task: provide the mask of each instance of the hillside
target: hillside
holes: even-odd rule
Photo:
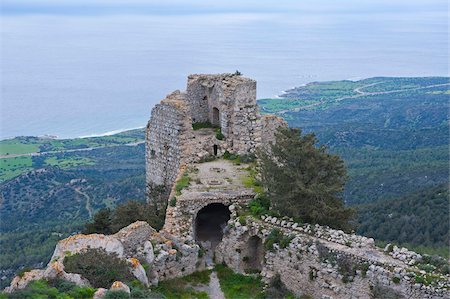
[[[280,114],[293,126],[302,128],[306,132],[314,132],[321,143],[326,145],[332,151],[342,156],[346,162],[349,172],[349,179],[344,196],[347,203],[354,204],[369,202],[380,199],[396,198],[413,191],[419,191],[423,188],[448,182],[449,140],[449,105],[450,87],[449,78],[434,77],[424,78],[386,78],[380,77],[356,81],[340,81],[313,83],[290,90],[277,99],[264,99],[259,101],[262,111]]]
[[[375,238],[376,240],[390,242],[400,243],[414,249],[419,252],[426,247],[443,247],[442,251],[436,251],[436,253],[448,256],[449,236],[450,229],[448,220],[449,202],[449,191],[447,185],[435,186],[402,197],[364,205],[358,206],[358,233]]]
[[[372,78],[360,81],[343,81],[314,83],[288,91],[283,98],[259,100],[259,104],[264,112],[275,112],[286,118],[292,126],[297,126],[308,132],[315,132],[321,142],[343,157],[347,165],[350,178],[344,194],[348,204],[355,205],[360,212],[360,232],[381,240],[441,247],[448,243],[448,234],[443,233],[448,219],[448,209],[442,209],[442,200],[448,178],[448,138],[449,78]],[[11,276],[22,267],[36,267],[48,262],[57,240],[79,231],[83,223],[101,208],[114,206],[130,199],[144,200],[145,172],[144,130],[135,130],[111,136],[60,140],[47,138],[23,137],[0,141],[0,189],[1,193],[0,210],[1,219],[0,236],[1,257],[0,262],[0,287],[5,286]],[[396,215],[389,222],[386,218],[388,214]],[[418,232],[417,238],[410,238],[410,234]],[[428,219],[419,225],[416,219]],[[390,234],[386,234],[385,229],[393,227]],[[368,217],[373,213],[377,217]]]
[[[144,164],[144,144],[126,145],[117,142],[142,141],[144,135],[142,130],[119,134],[119,136],[133,135],[132,139],[114,136],[73,140],[44,140],[36,138],[24,137],[6,141],[16,152],[20,149],[30,151],[49,149],[53,151],[55,143],[63,143],[67,151],[55,153],[47,153],[31,157],[27,156],[19,157],[29,159],[30,167],[2,168],[4,175],[15,177],[0,184],[1,195],[0,208],[1,221],[0,232],[0,245],[2,252],[0,259],[0,277],[5,276],[0,282],[0,288],[8,283],[11,276],[22,267],[37,267],[47,263],[54,249],[56,242],[62,238],[79,231],[84,223],[99,209],[113,206],[130,199],[144,200],[145,173]],[[84,149],[90,146],[98,148],[89,150],[73,151],[75,142]],[[5,164],[17,158],[3,158]],[[89,161],[89,163],[74,163],[73,161]],[[0,144],[3,148],[3,140]]]

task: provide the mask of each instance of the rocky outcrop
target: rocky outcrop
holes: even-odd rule
[[[165,236],[157,232],[145,222],[139,221],[124,228],[117,233],[109,236],[98,234],[85,235],[81,234],[70,237],[60,241],[57,245],[51,260],[46,269],[29,271],[20,276],[15,277],[9,287],[5,289],[6,293],[25,288],[32,281],[42,279],[52,280],[58,278],[70,281],[80,286],[90,286],[89,282],[79,274],[64,272],[64,257],[94,249],[102,249],[127,261],[131,273],[143,284],[147,286],[151,283],[156,284],[161,280],[189,274],[195,271],[197,262],[199,246],[191,242],[180,242],[171,236]],[[145,271],[144,264],[149,270]]]

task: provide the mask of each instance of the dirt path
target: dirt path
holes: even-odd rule
[[[79,188],[74,188],[75,192],[76,192],[81,195],[85,197],[86,198],[86,202],[85,207],[88,212],[90,220],[93,216],[93,210],[91,206],[91,201],[90,196],[80,190]]]
[[[225,299],[224,293],[222,291],[220,287],[219,278],[218,280],[217,273],[214,271],[213,271],[210,276],[210,282],[207,291],[208,294],[211,299]]]

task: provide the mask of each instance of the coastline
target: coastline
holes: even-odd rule
[[[30,135],[23,135],[8,137],[0,138],[0,142],[8,140],[12,140],[16,138],[23,137],[31,137],[47,139],[60,140],[71,139],[90,138],[101,137],[110,136],[118,134],[129,131],[141,129],[145,128],[145,126],[138,126],[140,127],[135,127],[122,129],[118,129],[109,131],[102,133],[95,133],[87,135],[78,136],[66,138],[61,138],[56,135],[45,134],[36,136]]]

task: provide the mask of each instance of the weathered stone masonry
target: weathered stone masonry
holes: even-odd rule
[[[153,108],[151,118],[147,126],[146,157],[147,193],[149,202],[155,202],[155,192],[164,188],[163,200],[156,203],[161,207],[166,204],[170,190],[179,172],[180,167],[189,163],[196,162],[209,155],[221,155],[226,151],[243,155],[255,153],[258,147],[272,141],[275,129],[280,126],[286,126],[286,122],[279,117],[271,116],[261,116],[256,102],[256,81],[244,77],[231,74],[221,74],[217,75],[189,75],[186,93],[177,91],[169,95]],[[214,130],[205,130],[193,131],[192,123],[210,123],[220,129],[225,139],[219,141]]]

